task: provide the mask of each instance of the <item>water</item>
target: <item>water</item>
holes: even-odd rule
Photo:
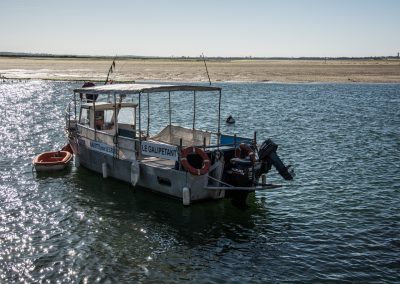
[[[223,118],[232,113],[237,122],[234,126],[221,125],[224,130],[230,129],[240,135],[252,136],[252,129],[257,130],[259,139],[270,137],[280,145],[278,152],[283,160],[295,166],[297,175],[295,182],[286,183],[274,172],[269,175],[269,181],[281,182],[286,186],[275,191],[259,192],[250,196],[248,210],[237,209],[230,204],[229,200],[197,204],[185,209],[180,202],[141,191],[135,191],[129,185],[94,174],[86,169],[71,167],[60,173],[37,175],[31,171],[31,158],[40,152],[59,148],[64,144],[63,121],[64,111],[75,83],[32,81],[0,83],[0,283],[25,282],[123,283],[148,282],[238,283],[277,282],[400,282],[400,85],[378,84],[223,84]],[[215,117],[216,98],[206,94],[197,98],[199,127],[209,126]],[[183,96],[175,102],[174,121],[188,120],[186,109],[191,109],[192,96]],[[154,131],[161,129],[161,122],[167,119],[163,111],[153,111],[151,117]],[[168,97],[150,98],[155,107]]]

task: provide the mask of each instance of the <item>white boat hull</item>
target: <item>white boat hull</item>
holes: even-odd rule
[[[134,186],[136,186],[169,196],[174,198],[183,199],[183,188],[187,186],[190,190],[190,200],[193,201],[224,198],[225,193],[223,190],[215,191],[207,190],[208,175],[195,176],[185,171],[177,170],[172,168],[155,166],[154,164],[145,160],[138,161],[139,167],[139,173],[132,171],[132,165],[133,161],[117,159],[111,155],[105,154],[91,149],[82,144],[76,145],[79,149],[78,157],[81,166],[102,174],[104,169],[104,163],[107,169],[107,176],[130,183]],[[135,184],[131,181],[135,179]],[[132,180],[132,175],[135,177]]]

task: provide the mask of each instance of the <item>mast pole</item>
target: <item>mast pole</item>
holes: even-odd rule
[[[208,70],[205,59],[203,52],[202,54],[203,60],[205,67],[207,75],[209,81],[209,85],[211,86],[211,82],[210,77],[208,71]]]
[[[109,79],[109,75],[114,72],[115,66],[115,62],[116,56],[115,56],[111,65],[108,72],[105,83],[103,84],[105,85],[107,84]]]

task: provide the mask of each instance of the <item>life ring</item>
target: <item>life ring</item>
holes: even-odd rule
[[[200,176],[208,173],[210,165],[210,161],[209,158],[205,152],[199,148],[195,147],[188,147],[181,150],[181,161],[183,168],[193,175],[195,175]],[[187,155],[194,153],[198,155],[202,158],[202,167],[199,169],[192,166],[187,159]]]
[[[240,158],[244,158],[249,157],[253,165],[254,165],[256,161],[256,157],[254,152],[248,144],[242,143],[241,143],[238,148],[235,149],[235,157]]]

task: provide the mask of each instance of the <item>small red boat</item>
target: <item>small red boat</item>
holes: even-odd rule
[[[45,152],[40,154],[34,158],[32,162],[37,172],[38,171],[46,171],[61,170],[65,168],[71,160],[73,156],[70,152],[66,151],[54,151],[50,152]]]

